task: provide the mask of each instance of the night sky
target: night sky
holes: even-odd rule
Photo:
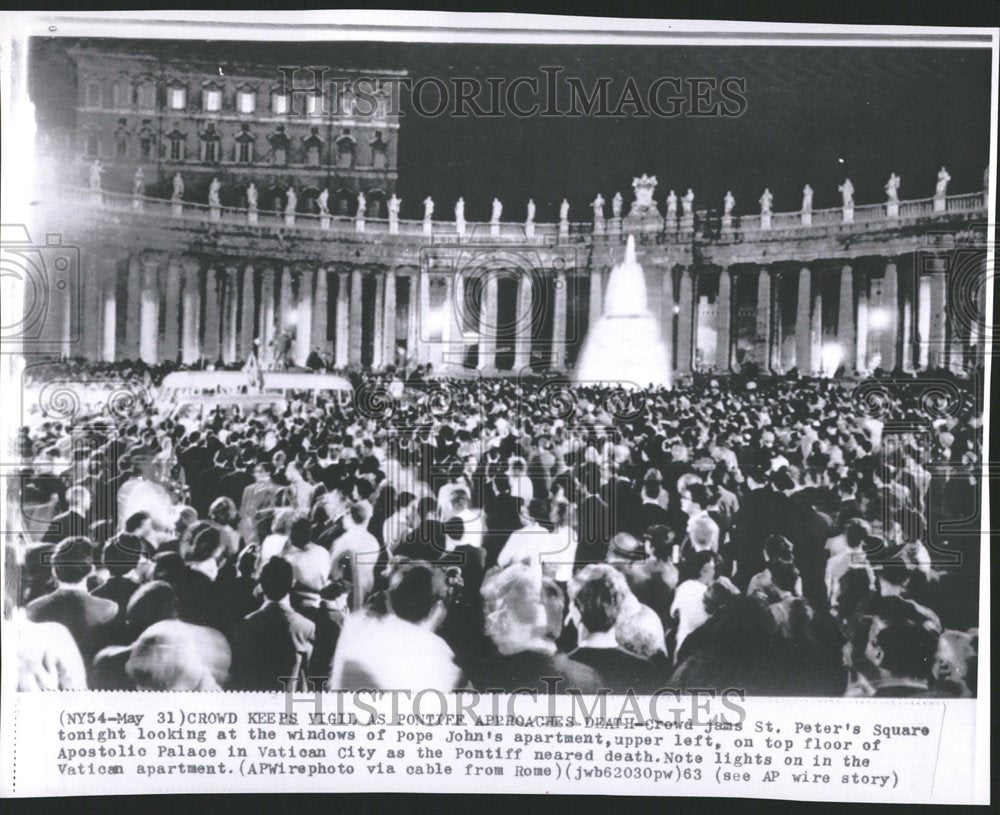
[[[563,77],[579,77],[588,88],[601,76],[609,77],[613,105],[631,76],[642,93],[659,77],[737,77],[745,79],[746,111],[739,117],[648,116],[551,118],[420,116],[404,102],[400,133],[398,193],[403,200],[402,217],[419,218],[426,194],[436,199],[436,217],[449,218],[456,198],[464,195],[468,220],[488,220],[494,195],[504,202],[504,220],[523,220],[526,199],[535,198],[538,221],[558,220],[559,201],[569,199],[571,220],[590,220],[590,202],[599,191],[608,202],[619,189],[627,202],[632,200],[631,178],[644,172],[658,176],[657,200],[662,203],[671,187],[680,195],[692,186],[698,208],[719,207],[727,189],[736,196],[735,214],[756,213],[763,188],[771,188],[774,211],[798,211],[805,182],[815,189],[814,208],[840,206],[837,185],[849,174],[858,204],[885,201],[883,186],[891,171],[902,176],[901,199],[932,196],[937,172],[944,163],[952,176],[949,193],[979,191],[989,154],[990,55],[988,49],[650,46],[540,46],[352,43],[311,44],[187,43],[165,46],[180,58],[192,55],[260,64],[405,69],[414,80],[435,76],[449,83],[453,77],[534,77],[544,84],[543,66],[561,66]],[[67,40],[37,40],[31,78],[40,129],[55,123],[71,127],[75,76],[63,51]],[[427,104],[437,97],[428,89]]]

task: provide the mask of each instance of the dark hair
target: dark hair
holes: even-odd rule
[[[234,502],[229,498],[225,496],[221,496],[213,501],[209,508],[208,513],[210,519],[217,523],[226,524],[233,520],[237,513]]]
[[[465,523],[463,519],[457,516],[454,516],[444,523],[444,535],[452,540],[459,541],[464,537],[465,531]]]
[[[123,576],[136,567],[145,548],[145,542],[141,537],[127,533],[121,533],[106,543],[102,552],[102,564],[107,568],[111,575],[118,577]]]
[[[173,584],[180,578],[184,571],[185,567],[183,559],[179,553],[171,551],[158,553],[154,559],[154,569],[153,576],[154,580],[163,581]]]
[[[151,515],[147,512],[143,511],[139,511],[134,513],[126,520],[124,528],[126,532],[131,533],[135,532],[143,523],[151,518]]]
[[[794,591],[795,586],[799,576],[799,573],[793,561],[789,559],[774,559],[769,562],[768,567],[771,574],[773,584],[780,590],[790,592]]]
[[[269,476],[274,474],[274,467],[271,461],[265,460],[260,460],[255,463],[254,468],[261,467],[267,472]]]
[[[667,561],[671,559],[673,548],[676,538],[674,531],[670,527],[660,524],[656,524],[648,528],[645,535],[650,544],[653,556],[658,560],[663,561]]]
[[[447,586],[444,576],[438,569],[420,564],[413,564],[401,568],[394,572],[390,579],[388,591],[389,604],[394,614],[404,620],[417,623],[427,618],[438,602],[443,602],[447,596]]]
[[[216,527],[206,524],[194,534],[185,558],[187,562],[199,563],[207,561],[216,557],[223,545],[220,531]]]
[[[721,559],[714,550],[707,549],[705,550],[698,550],[690,553],[681,561],[679,569],[679,581],[699,578],[704,567],[710,562],[714,562],[718,574],[721,564]]]
[[[697,482],[692,482],[685,487],[685,491],[691,500],[703,509],[709,506],[711,502],[708,489],[703,483]]]
[[[395,507],[397,512],[405,508],[416,499],[416,496],[411,492],[403,490],[396,495]]]
[[[774,561],[778,560],[791,561],[794,559],[794,544],[785,537],[779,534],[772,534],[765,539],[764,546],[764,550],[769,561]]]
[[[272,556],[262,569],[259,582],[266,599],[277,601],[282,599],[288,595],[293,583],[293,571],[290,563],[277,556]]]
[[[361,500],[366,500],[374,493],[375,488],[370,481],[364,478],[360,478],[355,481],[354,488]]]
[[[418,513],[420,518],[424,519],[436,512],[438,505],[436,499],[429,496],[425,496],[418,501]]]
[[[52,573],[58,581],[68,583],[78,583],[88,577],[93,569],[94,555],[94,547],[91,541],[86,537],[79,536],[68,538],[59,543],[52,556]]]
[[[289,540],[292,545],[300,549],[304,548],[309,542],[311,523],[309,519],[305,517],[298,517],[292,522],[289,533]]]
[[[131,635],[137,636],[150,626],[163,620],[179,618],[179,610],[175,591],[170,584],[161,580],[154,580],[138,588],[132,595],[126,607],[126,623]]]
[[[931,668],[937,645],[937,635],[913,620],[900,617],[892,617],[876,637],[876,644],[883,652],[882,668],[897,678],[929,679]]]
[[[620,608],[620,602],[614,586],[607,575],[600,575],[585,583],[576,594],[573,601],[580,614],[581,624],[590,632],[605,632],[613,628],[617,620]]]
[[[353,523],[357,525],[361,525],[365,523],[367,518],[367,513],[363,506],[359,503],[353,503],[349,508],[348,513]]]
[[[844,533],[847,545],[850,549],[857,549],[866,539],[870,533],[868,524],[860,518],[853,518],[845,522],[844,527]]]

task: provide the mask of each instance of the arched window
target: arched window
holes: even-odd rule
[[[213,82],[205,86],[202,93],[202,106],[204,112],[219,112],[222,107],[222,88],[217,84]]]
[[[131,108],[132,104],[132,84],[126,79],[118,79],[113,86],[113,99],[115,108]]]
[[[156,133],[151,126],[151,120],[144,119],[138,135],[139,151],[139,158],[145,161],[153,160],[155,156]]]
[[[323,140],[318,135],[318,128],[314,127],[311,130],[311,135],[304,140],[306,164],[308,166],[320,166],[322,159]]]
[[[214,124],[210,123],[206,125],[206,129],[200,136],[202,144],[202,160],[207,163],[216,163],[220,161],[221,157],[221,142],[219,134],[216,132]]]
[[[249,124],[243,124],[241,127],[241,133],[235,138],[236,146],[236,159],[238,163],[248,164],[253,162],[254,154],[254,138],[249,132]]]
[[[185,110],[187,106],[187,88],[182,83],[176,82],[172,82],[167,89],[167,93],[168,107],[172,110]]]
[[[290,140],[286,134],[284,125],[279,125],[273,135],[268,138],[272,149],[272,163],[279,166],[283,166],[287,164],[288,158],[288,151]]]
[[[256,108],[256,93],[254,87],[247,85],[241,85],[237,91],[237,109],[240,114],[251,114],[255,112]]]
[[[372,166],[376,169],[385,169],[387,165],[387,159],[388,145],[384,140],[381,131],[376,131],[375,137],[370,143],[372,159]]]
[[[138,85],[137,92],[138,105],[140,109],[148,111],[155,110],[156,106],[156,88],[152,81],[148,80],[144,80]]]
[[[166,134],[166,138],[169,145],[168,158],[173,161],[183,161],[185,158],[185,148],[186,134],[179,130],[179,123],[174,123],[172,130]]]
[[[345,134],[338,138],[336,142],[337,154],[337,168],[349,169],[353,167],[355,154],[355,139],[345,132]]]
[[[289,96],[284,89],[274,89],[271,95],[271,110],[273,114],[281,115],[289,113]]]

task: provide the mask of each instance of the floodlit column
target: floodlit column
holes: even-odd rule
[[[841,268],[840,284],[837,339],[843,355],[841,363],[847,373],[854,372],[856,365],[856,345],[853,286],[853,270],[851,266],[846,264]]]
[[[772,308],[770,270],[762,268],[758,274],[756,327],[756,338],[758,343],[763,349],[761,357],[761,364],[763,369],[770,370],[772,366]]]
[[[720,275],[716,315],[717,325],[716,368],[721,372],[728,372],[730,368],[730,356],[731,352],[730,343],[731,313],[731,276],[728,270],[721,270]]]
[[[445,306],[446,312],[445,318],[448,329],[447,347],[445,349],[445,358],[461,366],[464,362],[464,331],[465,327],[464,304],[464,279],[461,273],[447,277],[447,282]]]
[[[126,294],[126,315],[124,356],[128,359],[137,359],[140,355],[140,311],[141,293],[143,289],[143,272],[141,258],[136,252],[129,257],[128,266],[128,276]]]
[[[420,333],[419,292],[419,275],[410,274],[408,278],[407,324],[406,333],[407,340],[406,351],[406,367],[412,367],[417,361],[417,350],[421,340]]]
[[[483,287],[480,314],[479,339],[479,353],[478,368],[482,370],[494,370],[496,365],[496,343],[497,311],[497,280],[495,276],[490,276]]]
[[[200,357],[199,329],[200,321],[200,308],[199,269],[197,263],[193,260],[186,260],[184,264],[184,274],[182,300],[182,323],[181,330],[182,338],[181,359],[184,364],[195,364]]]
[[[565,367],[566,347],[567,311],[568,285],[565,271],[558,271],[555,283],[553,327],[553,345],[552,366],[559,369]]]
[[[205,313],[203,351],[203,356],[209,361],[214,363],[218,360],[220,353],[219,340],[220,330],[220,315],[217,274],[215,268],[209,268],[206,275],[205,294]]]
[[[165,360],[175,361],[178,357],[180,342],[181,303],[180,303],[183,269],[177,258],[170,258],[166,266],[165,297],[165,323],[160,357]]]
[[[353,366],[361,366],[362,358],[362,347],[363,305],[362,292],[363,278],[361,269],[355,268],[351,274],[349,321],[349,332],[348,363]]]
[[[673,338],[674,303],[673,282],[673,272],[671,268],[663,272],[661,287],[661,333],[668,347],[672,346]]]
[[[383,348],[382,357],[384,365],[396,364],[396,279],[395,272],[391,269],[385,273],[383,292]]]
[[[867,277],[862,272],[859,278],[856,329],[856,348],[855,367],[859,372],[867,373],[869,369],[868,358],[870,314],[869,305],[869,293]]]
[[[898,299],[897,268],[894,261],[889,261],[886,265],[881,292],[880,313],[877,321],[880,338],[881,356],[880,366],[887,371],[895,370],[897,363],[897,350],[901,338]]]
[[[328,274],[326,269],[320,269],[317,273],[315,288],[315,293],[312,306],[312,336],[311,343],[312,347],[318,349],[324,354],[328,349]]]
[[[812,291],[813,303],[810,336],[810,342],[812,369],[813,373],[822,373],[824,368],[823,351],[823,303],[822,290],[819,286]]]
[[[532,295],[532,280],[530,274],[523,274],[518,278],[517,289],[517,304],[515,334],[514,357],[513,365],[515,370],[522,370],[528,367],[530,363],[533,330]]]
[[[602,288],[603,284],[603,275],[601,269],[595,267],[591,269],[590,278],[589,307],[588,314],[588,331],[593,330],[594,326],[598,323],[603,313],[603,292]]]
[[[349,272],[338,272],[338,290],[336,308],[335,355],[335,366],[342,369],[348,365],[348,346],[350,341],[349,332],[350,323],[349,316],[349,289],[350,283]]]
[[[223,294],[222,356],[225,363],[233,363],[236,359],[236,351],[238,306],[237,271],[235,267],[228,267],[225,271]]]
[[[310,345],[312,338],[313,279],[313,273],[303,270],[298,272],[298,284],[296,316],[295,359],[297,366],[305,366],[307,360],[310,353]]]
[[[244,361],[248,359],[253,350],[255,308],[254,297],[254,268],[248,265],[243,269],[242,286],[242,297],[239,310],[240,314],[240,331],[239,352],[240,358]]]
[[[261,288],[261,299],[259,337],[260,341],[260,356],[265,357],[270,354],[270,347],[274,336],[275,314],[275,273],[273,268],[265,268],[262,273]]]
[[[158,316],[158,264],[156,258],[144,258],[142,262],[142,283],[139,322],[139,355],[143,362],[151,365],[157,362]]]
[[[927,364],[929,368],[941,367],[948,363],[946,325],[946,291],[945,260],[936,258],[931,261],[931,271],[929,276],[930,292],[930,323],[928,337],[928,345]]]
[[[795,342],[795,364],[801,375],[812,375],[813,371],[812,362],[812,329],[810,320],[811,292],[811,271],[807,268],[802,268],[799,273],[796,320],[795,329],[796,333]]]
[[[117,297],[118,265],[115,259],[111,258],[102,262],[100,282],[102,297],[102,335],[101,360],[109,362],[116,360],[117,320]]]
[[[373,344],[372,367],[376,369],[383,366],[384,342],[384,305],[383,301],[384,289],[384,277],[375,273],[375,292],[372,317],[373,327]]]
[[[677,357],[677,372],[682,373],[689,373],[692,368],[694,318],[694,283],[691,270],[685,269],[681,271],[679,298]]]
[[[279,330],[283,330],[287,327],[288,319],[288,315],[297,308],[293,298],[292,276],[292,272],[290,268],[286,266],[281,270],[280,297],[280,301],[278,305],[276,326]]]
[[[81,308],[76,310],[76,319],[81,322],[78,333],[81,343],[79,351],[87,360],[96,360],[100,358],[101,348],[101,329],[100,318],[102,302],[101,283],[101,261],[96,254],[81,257],[84,264],[82,286],[80,294]]]

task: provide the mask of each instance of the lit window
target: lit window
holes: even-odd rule
[[[169,107],[174,110],[181,110],[186,108],[186,90],[184,87],[174,86],[169,89]]]
[[[203,96],[203,103],[205,112],[216,112],[221,109],[222,93],[219,89],[205,89]]]
[[[322,113],[322,96],[317,93],[311,93],[306,96],[307,102],[307,115],[317,115]]]
[[[251,91],[245,90],[238,93],[238,109],[241,114],[251,114],[255,112],[255,105],[256,101],[255,94]]]
[[[286,93],[277,92],[272,95],[272,112],[275,114],[286,114],[288,111],[288,97]]]

